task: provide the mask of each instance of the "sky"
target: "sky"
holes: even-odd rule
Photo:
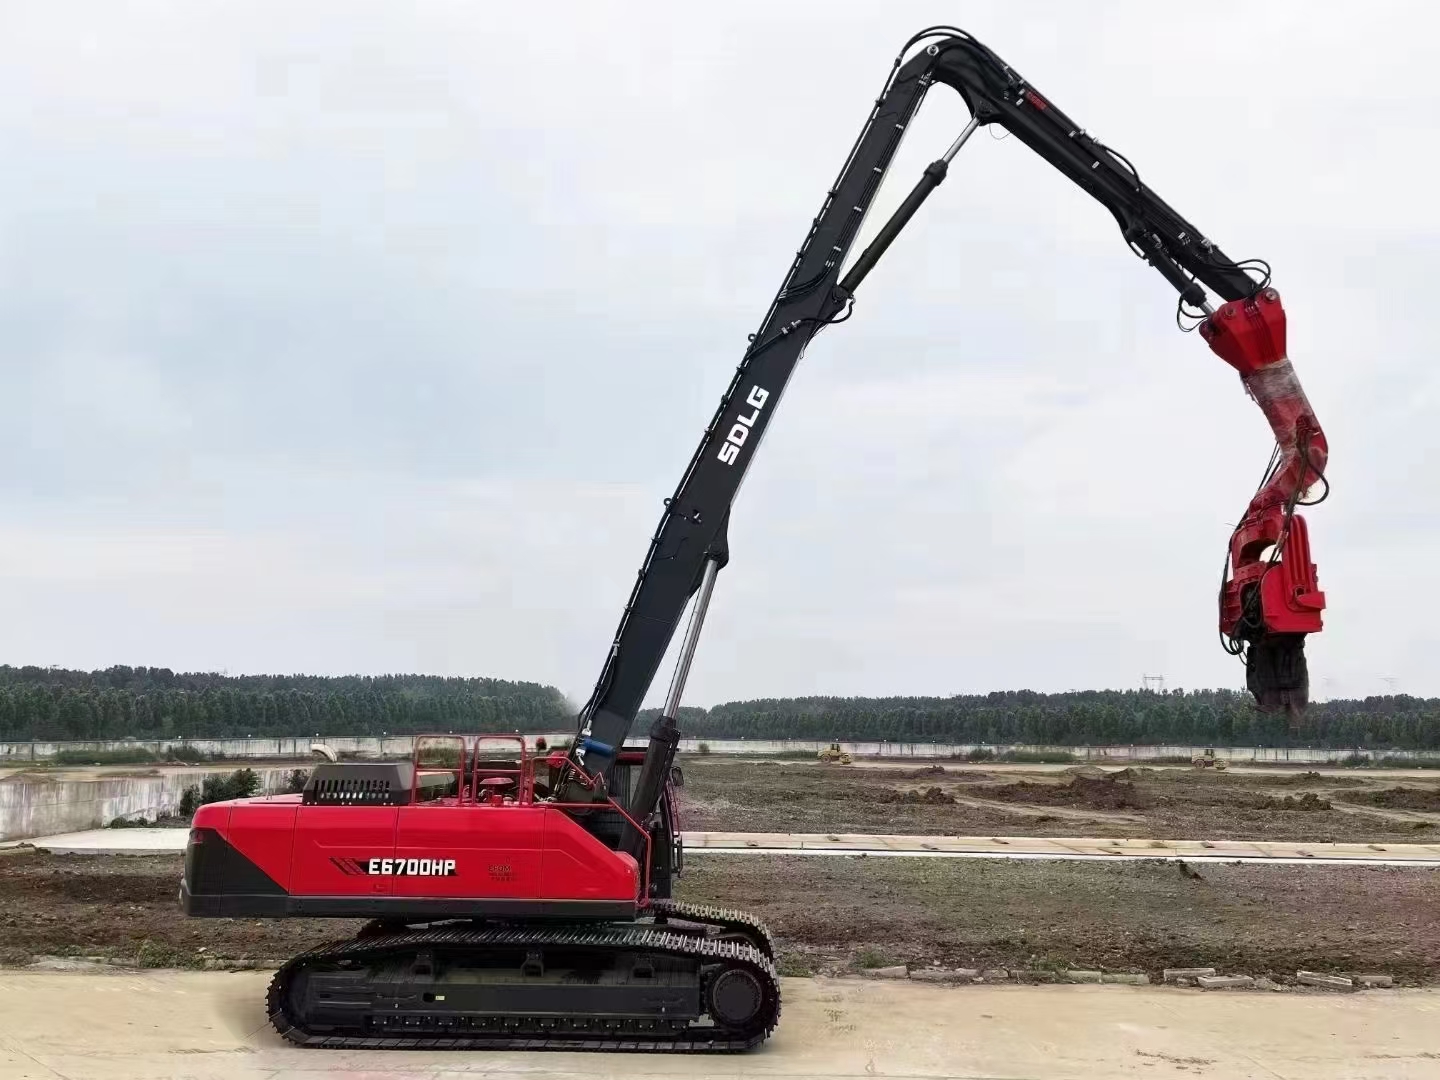
[[[1440,693],[1434,618],[1440,389],[1429,287],[1440,275],[1433,6],[1377,0],[1355,10],[1293,1],[1184,8],[1144,3],[733,2],[729,4],[378,2],[51,2],[0,7],[0,663],[96,668],[124,664],[236,673],[432,673],[532,679],[587,697],[661,512],[905,39],[926,25],[956,23],[986,43],[1232,256],[1267,258],[1289,314],[1289,353],[1330,440],[1332,497],[1307,515],[1328,611],[1309,648],[1313,698]],[[930,694],[1141,686],[1244,688],[1243,667],[1218,646],[1214,604],[1227,538],[1269,458],[1270,431],[1233,371],[1174,323],[1174,290],[1125,247],[1110,215],[1014,139],[983,128],[859,293],[853,319],[818,336],[799,367],[732,512],[730,547],[685,696],[691,705],[784,694]],[[957,96],[937,86],[912,125],[853,255],[968,119]]]

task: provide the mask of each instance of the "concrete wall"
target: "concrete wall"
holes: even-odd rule
[[[170,747],[185,747],[209,753],[219,752],[235,760],[278,758],[311,759],[312,737],[291,738],[162,740],[103,742],[0,742],[0,768],[47,760],[63,749],[110,750],[143,747],[160,757]],[[1126,761],[1175,756],[1192,757],[1202,752],[1205,746],[1179,745],[1155,746],[1075,746],[989,745],[995,751],[1067,751],[1080,760]],[[1216,753],[1236,762],[1315,764],[1342,760],[1352,751],[1331,749],[1216,746]],[[684,739],[680,751],[696,753],[702,741],[716,754],[815,753],[829,742],[813,740]],[[980,745],[913,742],[842,742],[840,746],[854,755],[870,757],[944,758],[966,754]],[[414,746],[410,736],[391,737],[331,737],[321,740],[342,755],[384,759],[408,759]],[[1360,751],[1377,757],[1382,754],[1410,760],[1440,757],[1440,752],[1388,751]],[[569,738],[573,732],[548,733],[551,741]]]
[[[101,827],[118,817],[154,819],[160,813],[175,813],[186,786],[200,786],[207,775],[226,775],[230,770],[213,768],[155,769],[157,775],[145,775],[138,769],[127,775],[120,768],[112,775],[89,779],[57,777],[27,773],[0,781],[0,842]],[[281,791],[291,769],[256,769],[262,783],[261,793]]]

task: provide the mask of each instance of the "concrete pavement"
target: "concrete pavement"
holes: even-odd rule
[[[1285,1080],[1418,1080],[1440,1073],[1440,993],[1424,990],[1334,994],[1231,992],[1100,986],[935,986],[883,981],[786,979],[784,1013],[777,1033],[756,1053],[730,1058],[657,1055],[307,1051],[289,1047],[267,1026],[262,1004],[269,973],[0,971],[0,1075],[10,1080],[339,1080],[450,1080],[482,1076],[490,1080],[615,1080],[634,1077],[952,1078],[970,1080],[1086,1080],[1129,1076]]]
[[[1440,844],[1307,843],[1271,841],[1111,839],[1020,836],[1016,837],[705,832],[684,834],[687,853],[700,852],[768,854],[866,854],[872,856],[909,856],[1071,860],[1176,859],[1197,862],[1317,863],[1333,865],[1351,863],[1440,867]]]
[[[687,853],[728,855],[761,854],[838,855],[1065,860],[1183,859],[1196,863],[1235,862],[1282,864],[1440,866],[1440,844],[1313,843],[1268,841],[1198,841],[1176,840],[910,835],[688,832],[683,835]],[[189,831],[178,828],[97,829],[9,843],[0,847],[29,845],[59,854],[147,854],[183,851]]]
[[[189,830],[184,828],[125,828],[121,829],[95,829],[0,843],[0,848],[36,847],[57,854],[153,854],[183,852],[186,846]]]

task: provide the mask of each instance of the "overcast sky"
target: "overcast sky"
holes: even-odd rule
[[[660,513],[905,38],[931,23],[958,23],[996,51],[1233,256],[1269,259],[1290,318],[1290,354],[1331,441],[1333,497],[1308,515],[1329,611],[1309,647],[1314,697],[1440,692],[1434,612],[1440,371],[1432,361],[1440,254],[1433,5],[1307,3],[1159,4],[819,2],[646,3],[48,2],[0,5],[0,663],[101,667],[119,663],[240,672],[424,672],[536,679],[587,696]],[[1231,370],[1174,322],[1174,291],[1125,247],[1109,214],[1018,143],[981,131],[861,292],[854,317],[810,347],[734,508],[731,547],[686,699],[696,705],[757,696],[1130,687],[1157,673],[1172,687],[1243,686],[1243,668],[1217,645],[1214,602],[1226,541],[1269,456],[1269,429]],[[959,98],[937,86],[909,134],[868,224],[868,236],[967,120]]]

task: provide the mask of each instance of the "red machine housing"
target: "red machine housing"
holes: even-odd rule
[[[464,737],[424,735],[416,740],[413,763],[351,764],[318,767],[304,793],[234,800],[202,806],[193,821],[181,896],[184,912],[192,916],[437,918],[480,917],[629,919],[648,902],[651,836],[645,832],[645,863],[606,844],[573,813],[618,815],[622,823],[639,830],[639,826],[615,800],[578,805],[559,802],[548,790],[549,777],[565,763],[563,753],[538,758],[528,753],[522,736],[479,736],[470,751]],[[454,765],[425,764],[435,745],[453,744]]]

